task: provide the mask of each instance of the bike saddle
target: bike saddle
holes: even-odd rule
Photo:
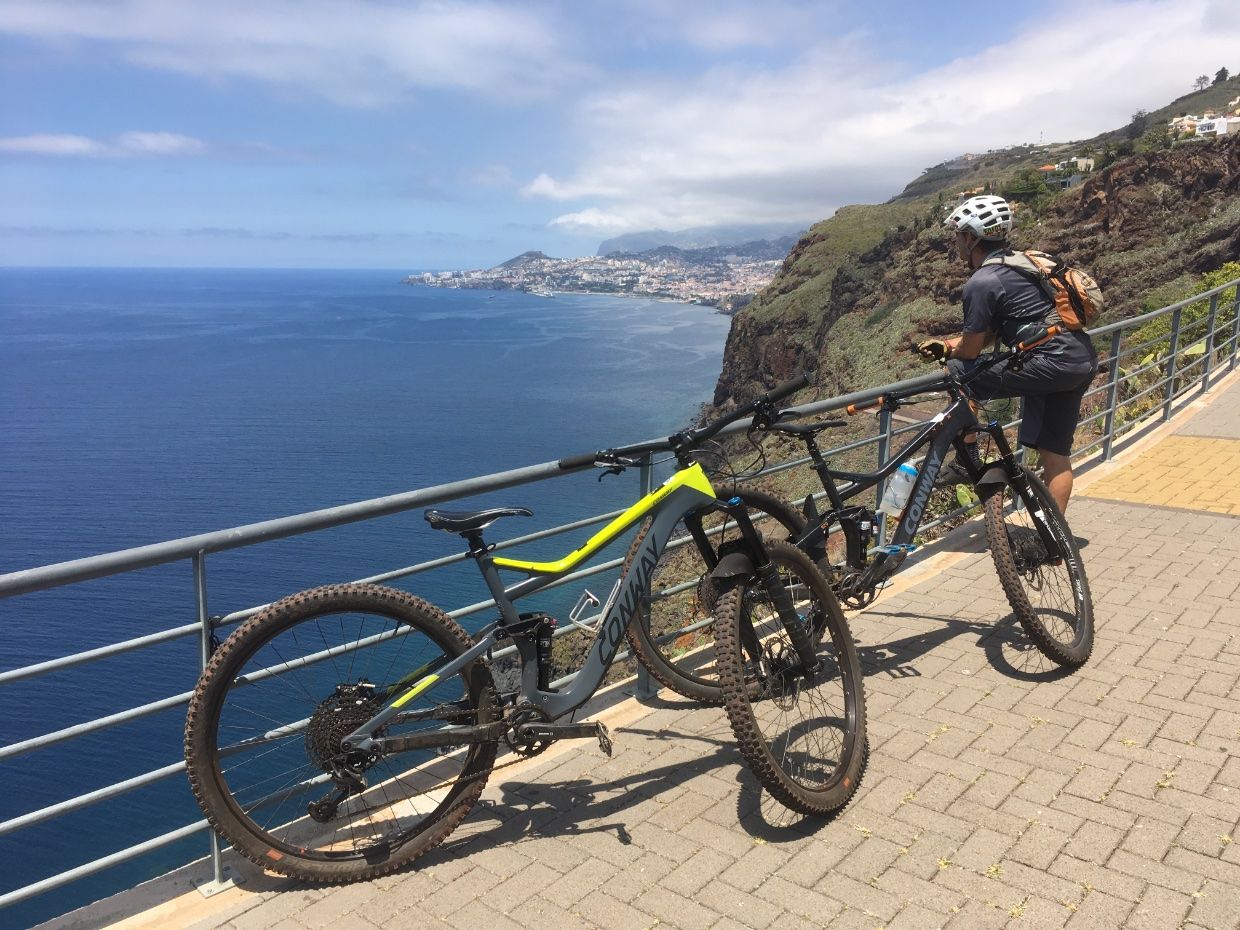
[[[502,507],[476,511],[442,511],[431,509],[424,511],[424,517],[432,528],[457,533],[467,533],[480,531],[500,517],[509,516],[532,516],[532,510],[518,507]]]
[[[771,424],[767,429],[793,435],[799,435],[814,434],[830,428],[844,427],[848,421],[837,418],[829,418],[824,420],[801,424],[791,423],[781,423]]]

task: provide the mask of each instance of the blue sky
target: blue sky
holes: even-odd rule
[[[560,256],[591,254],[601,240],[624,232],[746,222],[811,224],[847,203],[884,201],[926,167],[958,154],[1013,144],[1089,137],[1189,91],[1197,75],[1240,70],[1240,5],[1231,0],[1115,0],[1024,4],[717,0],[561,2],[400,2],[396,0],[0,0],[0,264],[438,268],[490,266],[529,248]]]

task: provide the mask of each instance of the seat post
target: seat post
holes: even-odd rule
[[[468,531],[461,534],[467,542],[469,546],[469,555],[476,560],[488,553],[489,549],[483,540],[482,534],[482,530]]]

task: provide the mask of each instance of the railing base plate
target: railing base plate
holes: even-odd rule
[[[244,884],[246,878],[234,867],[226,865],[221,869],[224,877],[221,882],[214,879],[195,880],[193,883],[195,887],[204,898],[208,898],[234,887]]]

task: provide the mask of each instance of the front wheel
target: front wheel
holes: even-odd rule
[[[191,787],[211,824],[240,853],[264,868],[308,881],[351,881],[385,874],[436,846],[460,823],[480,795],[498,750],[495,741],[398,753],[342,751],[341,741],[395,701],[401,712],[372,736],[380,738],[496,721],[501,715],[489,670],[478,661],[441,680],[433,672],[471,647],[469,636],[443,612],[406,592],[370,585],[348,584],[316,588],[278,601],[239,627],[214,653],[190,701],[185,734],[185,755]]]
[[[716,653],[727,713],[740,750],[754,775],[774,798],[797,813],[820,816],[841,809],[857,790],[867,755],[866,722],[862,670],[854,642],[835,594],[808,556],[787,543],[768,542],[768,555],[787,596],[778,598],[795,609],[795,617],[781,617],[768,586],[755,574],[742,585],[732,588],[720,598],[715,627]],[[813,648],[813,667],[806,668],[790,634],[788,623],[802,624],[797,639],[807,636]]]
[[[637,615],[625,633],[633,655],[658,682],[680,694],[706,704],[723,704],[712,640],[716,606],[721,592],[709,575],[710,569],[682,517],[653,569]],[[756,529],[769,539],[797,539],[803,532],[804,520],[790,505],[771,495],[754,490],[736,489],[733,496],[739,497]],[[741,537],[738,525],[725,511],[717,510],[703,515],[703,527],[715,555],[739,544]],[[626,574],[650,530],[653,520],[648,519],[631,544],[624,567]]]
[[[1094,637],[1092,601],[1080,551],[1064,517],[1045,484],[1023,465],[1014,481],[1027,487],[1027,496],[1015,492],[1011,482],[1000,485],[986,497],[984,509],[989,546],[999,578],[1013,612],[1036,647],[1055,663],[1073,668],[1084,664],[1091,655]],[[1039,531],[1039,526],[1049,534],[1057,551],[1049,551]]]

